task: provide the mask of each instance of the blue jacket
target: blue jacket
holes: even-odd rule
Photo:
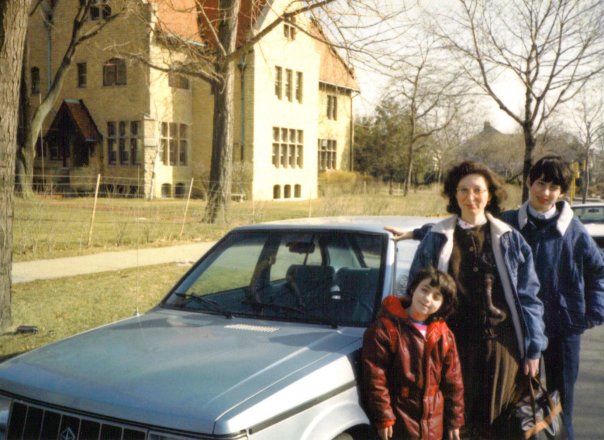
[[[520,231],[532,249],[535,260],[535,268],[541,284],[539,295],[544,304],[546,329],[548,335],[580,334],[587,328],[604,322],[604,260],[601,252],[583,225],[574,215],[568,203],[563,201],[556,204],[560,214],[557,220],[540,229],[536,228],[527,213],[527,202],[519,209],[502,213],[502,219]]]
[[[509,307],[518,343],[519,351],[522,358],[535,359],[539,358],[547,346],[547,339],[544,334],[543,305],[537,296],[539,289],[539,282],[534,269],[532,254],[530,248],[520,234],[502,221],[498,220],[487,214],[490,225],[494,256],[507,303]],[[418,271],[427,266],[431,265],[447,272],[453,248],[453,235],[457,220],[457,216],[452,216],[432,226],[420,243],[410,269],[408,285],[412,282]]]

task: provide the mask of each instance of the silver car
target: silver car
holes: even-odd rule
[[[359,353],[365,328],[373,319],[384,295],[404,290],[406,276],[417,242],[410,240],[396,244],[383,228],[386,224],[408,229],[423,225],[431,219],[393,217],[304,219],[243,227],[232,230],[188,271],[156,308],[143,315],[120,321],[46,346],[0,364],[0,439],[121,439],[125,440],[212,439],[348,439],[371,438],[369,422],[361,404],[359,386]]]
[[[591,202],[583,204],[579,203],[574,203],[571,207],[574,213],[585,226],[590,235],[592,236],[600,248],[604,249],[604,202]]]

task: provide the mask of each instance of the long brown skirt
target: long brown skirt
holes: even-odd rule
[[[459,352],[465,389],[466,427],[462,432],[464,438],[492,438],[491,429],[493,422],[503,411],[507,406],[517,401],[519,395],[518,382],[519,374],[523,374],[519,364],[519,357],[515,335],[511,325],[504,325],[501,334],[494,339],[487,339],[470,343],[458,340]]]

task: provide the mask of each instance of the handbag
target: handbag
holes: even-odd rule
[[[569,437],[562,417],[562,408],[558,391],[548,391],[544,385],[544,378],[527,378],[524,396],[515,404],[510,406],[498,419],[495,424],[495,431],[500,439],[551,440],[565,440]]]

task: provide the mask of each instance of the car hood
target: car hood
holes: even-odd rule
[[[31,399],[99,415],[155,426],[204,433],[227,433],[245,429],[248,422],[241,415],[275,395],[292,386],[304,390],[304,378],[337,363],[348,365],[346,375],[340,367],[337,373],[323,378],[322,393],[354,382],[353,370],[347,357],[361,346],[362,329],[333,329],[325,326],[305,325],[268,321],[254,321],[210,315],[159,309],[145,315],[118,322],[38,349],[0,364],[0,389]],[[301,404],[294,398],[303,399],[305,392],[295,392],[289,400],[293,406]],[[287,412],[287,407],[271,411]],[[316,391],[307,398],[318,397]]]

